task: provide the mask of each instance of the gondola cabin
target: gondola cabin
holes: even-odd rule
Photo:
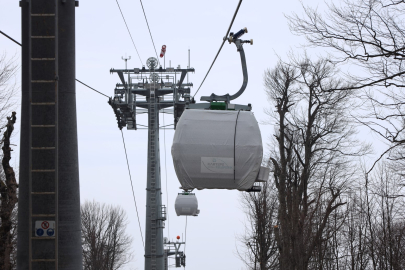
[[[198,202],[196,197],[194,193],[182,192],[184,193],[179,193],[175,201],[175,209],[177,216],[196,216],[201,212],[198,208]]]
[[[176,173],[182,188],[186,190],[199,189],[225,189],[245,191],[251,189],[258,177],[263,155],[263,149],[261,135],[258,123],[251,111],[219,110],[209,110],[187,109],[183,113],[177,125],[172,147],[172,155]]]

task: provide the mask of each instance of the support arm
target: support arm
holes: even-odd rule
[[[229,97],[229,100],[232,100],[238,98],[245,90],[247,86],[248,81],[248,77],[246,61],[245,55],[242,44],[243,41],[239,40],[235,40],[235,44],[237,48],[237,51],[239,51],[241,60],[243,76],[243,82],[241,87],[239,91],[233,95]]]
[[[243,82],[241,87],[239,91],[233,95],[228,94],[220,96],[213,93],[209,96],[202,96],[200,100],[202,101],[206,101],[210,102],[215,101],[224,101],[227,103],[239,97],[245,90],[247,86],[248,81],[248,77],[246,61],[245,55],[243,47],[243,43],[249,43],[253,44],[253,40],[247,41],[242,40],[238,39],[232,39],[232,35],[228,40],[235,43],[237,50],[240,54],[243,76]]]

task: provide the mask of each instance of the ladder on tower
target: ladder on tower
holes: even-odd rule
[[[57,1],[29,1],[29,40],[28,44],[30,85],[29,86],[29,202],[29,270],[50,269],[58,270],[58,82],[57,78],[58,72],[58,30]]]
[[[156,121],[156,101],[155,90],[151,90],[150,93],[149,103],[150,109],[149,119],[150,141],[150,156],[151,168],[150,172],[151,178],[151,188],[150,198],[151,202],[150,207],[151,231],[151,243],[150,247],[151,257],[151,270],[156,270],[157,268],[156,255],[157,257],[157,230],[158,222],[157,218],[156,199],[156,163],[155,165],[156,159],[155,157],[156,153],[155,151],[156,147],[155,143]]]

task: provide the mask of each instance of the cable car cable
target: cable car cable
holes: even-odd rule
[[[136,201],[136,199],[133,186],[132,178],[129,165],[128,159],[125,142],[122,130],[121,128],[122,139],[124,147],[126,159],[128,169],[132,191],[134,202],[136,210],[138,222],[139,227],[142,240],[143,246],[145,249],[145,245],[142,231],[140,223],[139,215],[137,206]]]
[[[234,140],[234,145],[233,149],[234,155],[234,165],[233,169],[234,179],[234,183],[236,180],[236,133],[238,120],[239,114],[241,110],[239,110],[237,115],[235,123]]]
[[[116,0],[116,2],[118,6],[121,13],[122,17],[124,21],[129,34],[131,39],[136,51],[138,56],[141,63],[142,65],[143,63],[140,56],[138,51],[136,47],[130,31],[129,29],[126,21],[122,11],[118,2],[118,0]]]
[[[100,94],[107,97],[108,98],[110,97],[100,92],[84,83],[77,79],[75,79],[76,81],[87,87]]]
[[[165,128],[164,131],[164,150],[165,164],[165,168],[166,192],[167,208],[168,206],[169,208],[169,195],[168,190],[167,177],[167,173],[166,150],[166,145]],[[167,221],[168,225],[168,237],[170,237],[170,228],[169,215],[168,208],[166,210]],[[165,126],[164,113],[163,114],[163,126]]]
[[[142,8],[143,12],[147,25],[149,31],[153,46],[155,51],[156,57],[158,61],[159,65],[160,64],[158,55],[156,49],[153,38],[151,32],[148,22],[144,8],[142,1],[143,0],[140,0],[140,1]]]
[[[193,98],[194,98],[200,89],[208,75],[214,64],[220,52],[221,51],[224,44],[232,26],[238,12],[240,6],[242,2],[242,0],[240,0],[234,14],[231,22],[225,36],[221,45],[210,67],[208,71],[198,89],[194,95]]]
[[[0,33],[4,35],[4,36],[8,38],[17,44],[21,46],[22,46],[21,43],[18,42],[6,34],[0,30]]]
[[[184,257],[186,253],[187,236],[187,217],[189,216],[186,216],[185,231],[185,236],[184,243],[185,241],[184,248]],[[185,270],[185,266],[184,264],[184,268]]]

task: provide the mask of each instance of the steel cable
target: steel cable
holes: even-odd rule
[[[21,43],[18,42],[3,32],[1,30],[0,33],[4,35],[4,36],[8,38],[17,44],[21,46],[22,46]]]
[[[75,79],[75,80],[85,86],[98,93],[108,98],[110,97],[106,95],[91,87],[77,79]]]
[[[160,64],[159,58],[157,53],[155,45],[151,32],[148,21],[146,15],[142,1],[143,0],[140,0],[141,5],[143,12],[147,25],[149,32],[152,42],[155,52],[156,56],[157,59],[159,64]]]
[[[122,137],[125,153],[128,170],[131,184],[133,197],[136,210],[138,222],[140,232],[142,240],[143,246],[145,249],[145,245],[142,231],[140,223],[139,215],[137,206],[136,201],[136,199],[134,191],[132,178],[129,165],[127,153],[125,142],[122,130],[120,130],[122,135]]]
[[[167,164],[166,159],[167,161],[166,154],[166,142],[165,129],[163,129],[164,133],[164,150],[165,166],[166,190],[166,196],[167,206],[166,211],[168,227],[168,237],[170,237],[170,229],[169,214],[168,210],[169,204],[169,195],[168,191],[167,176]],[[163,118],[163,126],[165,126],[165,122],[164,117],[165,117],[165,113],[164,112],[162,116]]]
[[[141,63],[142,65],[143,63],[140,56],[138,51],[136,47],[130,31],[124,16],[122,11],[118,2],[118,0],[116,0],[116,2],[118,6],[123,19],[129,34],[133,44],[137,53],[139,59]]]
[[[185,241],[184,248],[184,256],[187,256],[185,255],[186,253],[186,247],[187,241],[186,243],[187,237],[187,217],[186,215],[185,230],[185,236],[184,243]],[[186,268],[184,264],[184,269]]]

